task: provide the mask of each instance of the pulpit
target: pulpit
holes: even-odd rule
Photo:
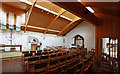
[[[31,44],[31,51],[36,51],[37,47],[37,44]]]

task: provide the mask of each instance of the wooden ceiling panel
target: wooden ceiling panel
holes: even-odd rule
[[[50,13],[48,15],[48,12],[44,11],[42,13],[42,10],[35,7],[34,7],[29,20],[28,24],[32,26],[41,27],[46,28],[48,25],[55,17],[54,15]]]
[[[119,10],[115,10],[105,9],[95,7],[91,7],[97,12],[95,13],[102,13],[111,15],[118,16],[119,14]]]
[[[75,28],[77,26],[84,20],[81,19],[77,21],[72,24],[59,35],[65,35]]]
[[[51,24],[50,29],[59,30],[59,31],[63,28],[68,24],[71,22],[63,18],[59,17],[60,18],[56,19],[57,20],[53,22],[55,23]]]
[[[27,30],[28,31],[38,32],[43,33],[44,31],[45,30],[36,29],[28,27]]]
[[[52,2],[55,4],[65,9],[75,15],[87,21],[92,23],[92,24],[96,25],[100,23],[98,18],[93,14],[86,9],[85,6],[84,6],[79,2]]]
[[[92,7],[95,12],[94,14],[96,15],[102,13],[102,14],[106,14],[116,16],[120,15],[119,14],[119,2],[81,2],[84,6],[88,6]],[[102,15],[103,17],[105,16],[103,15]]]
[[[35,4],[37,4],[43,7],[48,9],[57,13],[59,12],[61,8],[58,6],[50,2],[38,2]]]
[[[44,30],[32,28],[33,27],[27,27],[27,30],[25,31],[30,31],[43,33],[44,31]],[[23,26],[21,26],[21,30],[23,30],[24,32],[25,27]]]
[[[18,8],[23,10],[27,10],[25,9],[30,5],[20,2],[2,2],[5,4]]]
[[[20,15],[25,13],[24,10],[17,8],[7,4],[2,3],[2,10],[6,12],[7,13],[12,12],[16,15]]]
[[[67,11],[63,14],[62,15],[71,19],[72,21],[76,16],[77,18],[77,16]]]
[[[81,2],[81,4],[83,4],[85,6],[95,7],[104,9],[115,10],[119,10],[119,6],[118,8],[119,4],[119,2]]]
[[[57,36],[57,32],[56,32],[49,31],[45,33],[49,34],[56,34]]]

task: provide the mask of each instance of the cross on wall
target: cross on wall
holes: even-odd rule
[[[16,38],[12,36],[12,30],[10,30],[10,37],[5,36],[7,37],[6,38],[10,41],[10,45],[12,45],[13,39]]]

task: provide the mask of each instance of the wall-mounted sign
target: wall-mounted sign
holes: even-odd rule
[[[6,30],[6,26],[7,18],[7,14],[3,11],[0,12],[1,14],[1,28],[2,30]]]
[[[16,19],[16,31],[21,31],[21,16],[17,16]]]
[[[9,29],[14,29],[14,13],[11,13],[10,11],[9,16]]]

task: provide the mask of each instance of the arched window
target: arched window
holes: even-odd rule
[[[74,44],[72,44],[76,46],[79,45],[81,47],[79,48],[84,48],[84,38],[82,36],[78,35],[77,34],[74,38]]]

